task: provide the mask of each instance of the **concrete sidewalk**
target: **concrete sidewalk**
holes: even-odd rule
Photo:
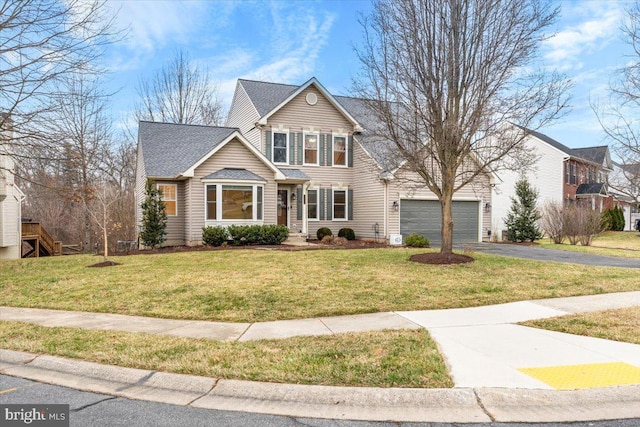
[[[518,302],[473,308],[371,314],[248,324],[170,320],[128,316],[0,307],[0,319],[25,321],[46,326],[68,326],[92,329],[107,329],[236,341],[387,329],[426,328],[439,345],[455,383],[455,389],[437,390],[361,388],[271,384],[197,377],[108,366],[61,358],[0,350],[0,373],[86,390],[138,399],[151,400],[216,409],[237,410],[282,415],[359,420],[430,421],[448,422],[511,421],[515,422],[576,421],[640,417],[640,346],[631,344],[553,332],[519,326],[517,322],[574,313],[640,305],[640,291],[632,292]]]

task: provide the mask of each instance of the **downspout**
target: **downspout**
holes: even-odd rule
[[[385,179],[383,180],[384,184],[384,204],[383,208],[384,216],[384,224],[383,228],[384,240],[388,239],[388,226],[389,216],[388,212],[389,208],[389,200],[388,193],[389,181]]]

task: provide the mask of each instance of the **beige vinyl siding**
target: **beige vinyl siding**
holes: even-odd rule
[[[484,205],[491,202],[491,189],[489,176],[484,174],[476,177],[472,183],[464,187],[453,195],[453,200],[476,200],[480,202],[480,206],[481,228],[482,239],[487,239],[487,231],[491,229],[491,212],[484,212]],[[398,179],[391,181],[389,185],[389,203],[403,199],[428,200],[437,200],[436,195],[423,185],[416,186],[420,179],[416,174],[408,174],[404,176],[411,178],[411,183]],[[399,234],[400,224],[400,211],[389,210],[389,234]]]
[[[184,227],[185,245],[196,245],[200,243],[199,241],[194,242],[190,240],[190,231],[192,227],[193,218],[191,214],[190,214],[193,209],[192,188],[193,184],[194,184],[192,179],[189,179],[183,182],[184,194],[184,207],[183,211],[185,220],[184,221]]]
[[[192,243],[201,242],[202,238],[202,228],[205,223],[204,208],[205,202],[204,185],[202,178],[223,168],[243,168],[258,175],[267,181],[264,185],[264,215],[263,224],[277,224],[276,207],[276,191],[277,185],[274,179],[274,172],[268,167],[240,142],[234,139],[223,147],[210,158],[197,167],[191,183],[190,194],[191,199],[190,228],[187,240]]]
[[[378,223],[379,238],[386,239],[384,226],[385,216],[385,209],[390,210],[389,206],[385,206],[384,196],[385,188],[385,184],[378,178],[381,171],[375,162],[365,151],[356,140],[354,143],[354,214],[354,230],[358,238],[375,238],[374,225]]]
[[[296,96],[269,118],[265,131],[274,131],[282,127],[295,135],[289,141],[289,149],[293,152],[294,158],[298,159],[298,152],[299,138],[303,138],[303,133],[311,131],[315,133],[328,135],[337,134],[351,135],[353,131],[353,125],[316,87],[312,85]],[[350,227],[355,230],[357,222],[357,201],[359,189],[354,185],[354,167],[318,166],[309,166],[294,164],[283,167],[299,169],[309,176],[311,188],[353,190],[354,198],[354,220],[308,220],[308,234],[311,238],[315,238],[317,230],[322,227],[328,227],[336,236],[340,228]],[[301,230],[302,221],[297,219],[297,203],[293,202],[290,214],[291,230]],[[306,101],[306,95],[310,92],[316,93],[318,100],[315,105],[309,105]],[[331,158],[332,154],[328,144],[324,144],[324,159]],[[262,131],[261,151],[266,154],[264,131]],[[326,213],[332,209],[332,205],[325,203],[324,208]],[[295,185],[290,191],[296,191]],[[358,144],[354,142],[354,147]],[[354,165],[356,161],[354,156]]]
[[[236,88],[228,117],[226,127],[238,127],[241,133],[246,136],[253,127],[260,117],[257,111],[240,82],[238,82]]]
[[[142,221],[142,209],[141,205],[145,198],[146,173],[145,170],[141,146],[142,145],[138,144],[137,154],[136,173],[136,184],[135,188],[136,208],[135,214],[136,226],[136,232],[139,232]]]
[[[280,124],[288,128],[292,131],[299,131],[304,128],[312,127],[323,132],[338,132],[341,128],[344,133],[351,132],[353,128],[353,124],[337,110],[331,102],[326,98],[312,85],[296,96],[268,119],[268,123],[276,127]],[[312,92],[317,95],[318,100],[315,105],[308,105],[305,99],[307,93]]]
[[[245,133],[243,133],[243,136],[254,146],[264,154],[265,152],[264,148],[261,144],[261,133],[260,131],[256,126]]]
[[[176,184],[177,198],[177,215],[173,216],[167,216],[166,239],[162,246],[169,246],[184,245],[185,243],[185,197],[184,181],[179,181],[159,180],[155,180],[156,184]]]

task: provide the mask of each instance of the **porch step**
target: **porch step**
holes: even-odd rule
[[[305,246],[310,245],[307,241],[307,235],[302,233],[290,233],[288,237],[288,238],[282,243],[286,245]]]

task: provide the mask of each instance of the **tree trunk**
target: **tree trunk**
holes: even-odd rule
[[[448,199],[444,198],[441,200],[442,222],[442,230],[441,235],[442,239],[441,248],[441,253],[450,254],[453,252],[453,231],[452,204],[451,198]]]
[[[448,178],[443,176],[443,192],[440,199],[442,219],[441,234],[441,253],[450,254],[453,252],[453,229],[454,225],[453,221],[452,212],[453,185]]]
[[[107,262],[108,260],[108,243],[107,222],[107,210],[106,206],[103,206],[103,233],[104,247],[104,251],[103,255],[104,257],[104,261]]]

